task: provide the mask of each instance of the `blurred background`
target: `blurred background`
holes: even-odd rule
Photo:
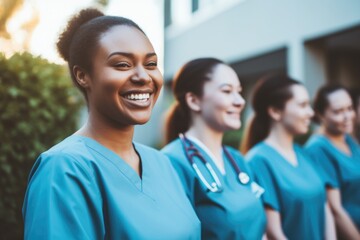
[[[248,104],[242,116],[243,122],[251,115],[250,101],[252,88],[261,75],[272,73],[285,73],[305,83],[312,97],[319,86],[325,83],[340,83],[352,89],[360,88],[360,0],[307,0],[299,1],[277,0],[270,1],[252,0],[55,0],[0,0],[0,160],[0,239],[22,239],[22,227],[21,208],[27,176],[37,156],[43,151],[72,133],[83,123],[86,116],[86,109],[81,96],[72,85],[66,66],[57,53],[55,47],[56,38],[66,24],[66,20],[79,9],[90,6],[99,8],[107,14],[129,17],[142,27],[152,42],[160,58],[160,69],[163,73],[165,82],[163,90],[149,123],[136,127],[135,140],[160,149],[163,143],[163,120],[166,110],[174,100],[171,91],[171,80],[178,68],[191,59],[199,57],[217,57],[228,63],[236,70],[244,89],[243,94]],[[239,146],[242,134],[240,130],[226,134],[225,142],[235,147]]]
[[[164,76],[166,81],[165,97],[168,103],[172,98],[170,89],[172,76],[180,66],[189,60],[198,57],[211,56],[220,58],[230,64],[236,71],[243,86],[243,95],[247,101],[246,109],[242,115],[243,126],[251,113],[250,105],[252,88],[258,79],[265,74],[276,73],[286,73],[298,80],[304,82],[312,97],[320,85],[330,82],[343,84],[351,89],[360,87],[360,0],[354,0],[341,1],[335,0],[309,0],[299,1],[277,0],[268,1],[254,0],[171,0],[164,2],[165,16],[165,61]],[[242,134],[242,130],[227,134],[225,139],[226,143],[238,147]]]

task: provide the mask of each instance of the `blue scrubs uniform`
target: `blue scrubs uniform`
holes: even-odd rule
[[[309,153],[319,165],[325,177],[327,186],[334,188],[339,188],[342,202],[344,208],[348,213],[360,232],[360,147],[353,138],[348,135],[346,137],[346,141],[351,151],[351,155],[348,155],[338,149],[323,135],[313,135],[306,144],[306,149]]]
[[[200,239],[201,230],[199,221],[190,203],[174,170],[166,157],[158,151],[139,144],[134,144],[136,150],[141,158],[142,168],[142,178],[127,164],[113,152],[92,139],[77,135],[73,135],[39,156],[30,174],[29,183],[24,202],[23,211],[25,226],[25,239],[182,239]]]
[[[254,171],[256,181],[265,188],[265,192],[263,196],[264,205],[268,206],[281,214],[281,221],[282,229],[287,238],[291,240],[296,239],[302,240],[306,239],[317,240],[323,240],[325,237],[325,211],[326,193],[324,183],[312,165],[310,157],[298,146],[294,144],[294,149],[297,157],[298,165],[294,166],[289,162],[273,148],[264,142],[260,142],[250,150],[246,156],[246,160],[249,161],[250,166]]]
[[[210,192],[200,180],[186,157],[182,144],[179,138],[164,147],[162,150],[170,159],[177,172],[181,179],[187,194],[193,205],[202,225],[202,239],[246,239],[253,240],[260,239],[265,232],[266,222],[266,216],[260,199],[256,197],[251,188],[252,184],[252,180],[246,185],[241,184],[231,164],[223,153],[223,157],[225,166],[225,176],[221,173],[212,160],[200,146],[194,143],[197,149],[211,165],[219,178],[223,188],[223,192]],[[232,157],[234,158],[241,170],[251,175],[247,166],[239,152],[231,148],[227,147]],[[202,162],[197,158],[193,158],[209,183],[214,181]]]

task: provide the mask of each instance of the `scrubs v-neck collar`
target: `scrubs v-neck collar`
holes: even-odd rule
[[[350,150],[350,154],[345,153],[345,152],[340,149],[329,139],[326,136],[319,134],[319,138],[326,142],[331,148],[343,156],[345,156],[347,158],[352,159],[355,154],[356,149],[354,148],[353,143],[351,143],[350,137],[347,135],[345,135],[345,141],[347,144]]]
[[[278,152],[275,148],[264,141],[263,140],[262,144],[272,151],[281,158],[281,161],[285,161],[290,167],[295,168],[295,169],[300,167],[300,165],[301,165],[299,156],[295,148],[294,143],[293,146],[293,150],[294,150],[297,162],[297,165],[292,164],[282,153]]]
[[[140,160],[142,172],[142,176],[140,177],[135,170],[113,151],[91,138],[79,135],[73,135],[83,140],[87,146],[103,156],[103,157],[111,162],[138,190],[149,197],[154,200],[153,194],[149,187],[151,178],[147,174],[149,169],[148,162],[146,159],[145,154],[143,154],[142,149],[138,144],[133,142],[134,149],[138,153]]]

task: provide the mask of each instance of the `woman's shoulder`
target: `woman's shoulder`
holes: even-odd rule
[[[299,153],[306,154],[306,152],[303,146],[298,143],[294,143],[293,146],[294,146],[294,150]]]
[[[297,143],[294,143],[294,149],[297,155],[302,157],[302,158],[307,160],[308,161],[312,161],[313,156],[305,149],[305,147]]]
[[[319,148],[325,148],[328,143],[328,141],[325,136],[318,134],[313,134],[307,141],[304,146],[306,149]]]
[[[171,159],[174,158],[178,159],[180,156],[184,155],[184,149],[179,138],[178,138],[165,145],[161,150],[161,152],[166,155]]]
[[[85,143],[81,137],[76,135],[71,135],[41,154],[39,158],[51,160],[56,160],[64,158],[67,159],[86,159],[90,157],[88,153],[87,147]]]
[[[92,156],[89,152],[86,145],[79,136],[71,135],[46,151],[40,154],[35,163],[33,167],[31,172],[30,177],[39,171],[49,174],[54,173],[58,174],[67,173],[77,173],[79,169],[82,174],[88,176],[92,176],[91,166],[91,162]]]
[[[250,162],[255,161],[265,161],[269,158],[271,157],[271,149],[263,142],[261,142],[257,144],[248,151],[245,156],[245,159]]]
[[[78,152],[76,151],[80,146],[85,147],[84,141],[83,141],[81,136],[79,135],[70,135],[55,145],[50,148],[46,151],[43,153],[49,153],[49,154],[53,153],[57,153],[61,152],[65,153],[69,152],[68,153],[74,152],[74,153]]]
[[[346,140],[350,145],[354,145],[355,146],[360,147],[359,143],[352,135],[348,134],[345,135]]]
[[[180,138],[177,138],[169,143],[161,149],[161,152],[165,154],[170,160],[170,161],[175,168],[187,169],[191,168],[191,166],[184,150],[184,147],[181,142]]]

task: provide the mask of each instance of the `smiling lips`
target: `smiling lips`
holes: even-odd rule
[[[132,93],[124,96],[125,98],[130,100],[144,102],[148,101],[150,97],[150,93]]]

